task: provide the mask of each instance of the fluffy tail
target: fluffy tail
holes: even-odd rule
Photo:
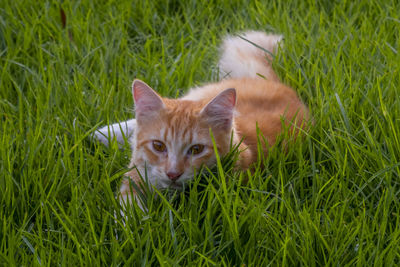
[[[221,48],[222,52],[221,57],[219,62],[220,78],[229,77],[233,78],[248,77],[257,77],[260,75],[269,80],[279,80],[271,66],[272,55],[277,48],[278,44],[282,39],[282,35],[265,34],[267,33],[256,31],[249,31],[237,36],[229,36],[224,40]]]

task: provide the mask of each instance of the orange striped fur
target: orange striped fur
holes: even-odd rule
[[[192,179],[195,171],[203,165],[211,167],[216,163],[210,132],[211,128],[220,155],[226,154],[229,150],[231,141],[236,145],[243,139],[240,148],[238,167],[244,170],[257,161],[257,139],[256,124],[268,143],[264,145],[264,155],[268,154],[268,147],[274,145],[276,139],[282,132],[282,120],[288,126],[294,128],[306,127],[308,118],[308,110],[298,97],[295,91],[280,82],[270,65],[271,56],[252,44],[238,37],[227,37],[222,46],[222,53],[219,65],[221,73],[225,78],[219,82],[191,89],[187,95],[179,99],[162,98],[144,82],[136,79],[133,83],[133,93],[135,102],[136,124],[131,140],[132,146],[132,158],[129,167],[136,167],[126,175],[133,181],[140,183],[138,171],[143,177],[147,173],[147,180],[157,188],[179,188]],[[246,39],[271,52],[275,50],[282,37],[259,32],[247,32],[242,35]],[[121,195],[120,202],[129,203],[136,193],[129,185],[129,179],[123,181],[120,191]]]

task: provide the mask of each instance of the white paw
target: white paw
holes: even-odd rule
[[[133,133],[136,126],[136,122],[135,118],[130,120],[122,122],[104,126],[98,129],[93,133],[93,137],[104,144],[104,145],[109,146],[109,143],[114,139],[116,139],[120,147],[124,146],[126,142],[128,142]]]

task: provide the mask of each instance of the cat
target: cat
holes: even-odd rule
[[[237,36],[227,36],[222,43],[220,60],[218,65],[222,81],[193,88],[184,96],[178,99],[163,98],[144,82],[137,79],[133,81],[132,89],[135,106],[136,119],[103,127],[96,132],[96,137],[107,146],[109,138],[116,138],[119,143],[123,143],[124,135],[130,138],[132,155],[129,167],[133,169],[126,174],[128,179],[123,180],[120,190],[119,199],[122,205],[132,204],[132,198],[138,199],[136,189],[132,187],[132,181],[139,185],[145,175],[151,185],[157,188],[167,188],[180,189],[193,178],[194,172],[203,166],[211,167],[216,164],[216,158],[210,133],[211,129],[219,156],[228,153],[232,145],[239,144],[239,158],[237,164],[237,169],[246,170],[257,161],[258,152],[257,143],[257,127],[265,139],[263,151],[266,157],[269,147],[273,145],[285,126],[289,127],[289,133],[296,135],[308,125],[309,113],[307,108],[298,97],[295,91],[281,83],[271,66],[272,56],[281,42],[282,36],[256,31],[249,31]]]

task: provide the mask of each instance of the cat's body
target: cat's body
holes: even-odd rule
[[[123,140],[121,130],[127,137],[131,135],[132,155],[130,167],[136,167],[126,175],[134,182],[140,183],[139,172],[143,178],[146,174],[149,182],[159,188],[180,188],[189,180],[193,178],[194,170],[204,165],[211,167],[216,161],[210,131],[212,131],[219,154],[223,155],[229,152],[231,145],[240,144],[240,152],[237,166],[242,169],[248,169],[257,159],[258,154],[257,143],[257,127],[267,142],[262,144],[265,156],[268,152],[268,147],[274,144],[277,137],[281,134],[284,125],[292,129],[291,134],[298,134],[298,129],[307,126],[308,110],[293,90],[280,82],[270,65],[271,56],[260,48],[273,52],[282,37],[274,35],[267,35],[261,32],[248,32],[242,35],[245,39],[238,37],[229,37],[224,40],[219,67],[222,75],[227,76],[219,82],[191,89],[188,94],[179,99],[160,98],[147,84],[137,80],[133,84],[133,93],[135,102],[136,120],[130,120],[121,126],[116,124],[100,129],[96,136],[106,144],[106,140],[102,135],[107,135],[111,130],[119,141]],[[122,202],[128,203],[136,193],[132,188],[129,180],[124,180],[120,190]]]

